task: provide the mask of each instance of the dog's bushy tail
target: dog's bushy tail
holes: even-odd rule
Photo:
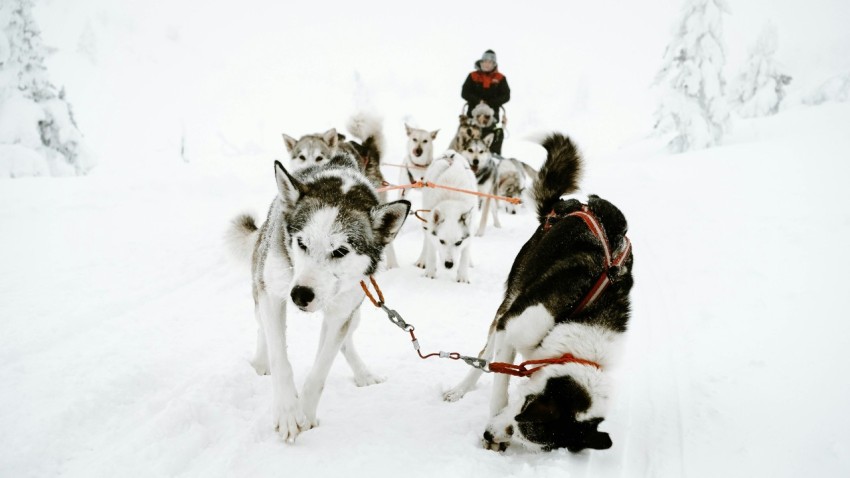
[[[358,113],[350,118],[347,127],[348,131],[361,142],[367,158],[371,161],[378,163],[383,154],[384,148],[384,139],[382,129],[382,119],[378,116],[366,113]]]
[[[225,238],[229,251],[240,261],[250,263],[259,233],[259,229],[253,216],[244,212],[232,220]]]
[[[547,215],[562,195],[576,191],[578,187],[578,181],[581,174],[582,162],[580,154],[573,142],[567,137],[559,133],[552,133],[541,143],[547,152],[547,158],[539,172],[533,186],[533,196],[537,205],[538,220],[542,223]]]

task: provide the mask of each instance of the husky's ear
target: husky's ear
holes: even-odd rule
[[[275,176],[279,194],[287,207],[291,206],[303,194],[303,185],[290,175],[279,161],[275,161]]]
[[[335,149],[338,145],[338,135],[335,128],[331,128],[331,129],[322,134],[322,139],[331,149]]]
[[[470,225],[469,222],[471,218],[473,211],[474,207],[472,208],[471,208],[460,216],[460,222],[468,226]]]
[[[406,123],[404,123],[407,136],[410,136],[412,132],[412,128]]]
[[[586,423],[586,431],[582,437],[583,439],[581,444],[584,448],[588,448],[600,450],[609,449],[612,445],[612,441],[609,434],[605,432],[598,431],[597,427],[603,420],[603,418],[593,418]]]
[[[490,147],[494,139],[494,134],[492,133],[490,134],[489,134],[483,138],[483,141],[488,148]]]
[[[411,204],[405,200],[400,200],[379,205],[371,210],[372,227],[383,244],[387,244],[391,242],[401,228],[407,217]]]
[[[290,154],[292,153],[297,143],[297,140],[285,134],[282,134],[285,146]]]
[[[433,130],[435,131],[430,132],[430,137],[431,135],[432,140],[435,139],[439,131],[439,129],[437,130]]]
[[[431,216],[432,222],[434,225],[438,225],[443,221],[445,220],[441,215],[440,211],[436,206],[432,211]]]

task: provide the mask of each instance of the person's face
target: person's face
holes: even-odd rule
[[[483,60],[480,62],[480,66],[483,71],[488,72],[492,71],[495,67],[495,63],[493,61],[489,60]]]

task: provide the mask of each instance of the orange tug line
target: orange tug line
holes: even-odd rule
[[[416,181],[416,182],[404,185],[392,185],[388,183],[383,187],[377,189],[377,193],[394,190],[405,189],[432,188],[436,188],[454,191],[483,197],[498,200],[505,201],[514,204],[521,204],[521,199],[494,195],[464,189],[441,185],[425,181]]]

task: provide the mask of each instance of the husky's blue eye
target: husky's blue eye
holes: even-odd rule
[[[301,249],[306,252],[307,250],[307,249],[306,245],[302,242],[301,238],[297,238],[297,244],[299,247]]]
[[[341,258],[348,254],[349,250],[345,247],[344,246],[338,248],[333,251],[332,252],[332,257],[335,258]]]

